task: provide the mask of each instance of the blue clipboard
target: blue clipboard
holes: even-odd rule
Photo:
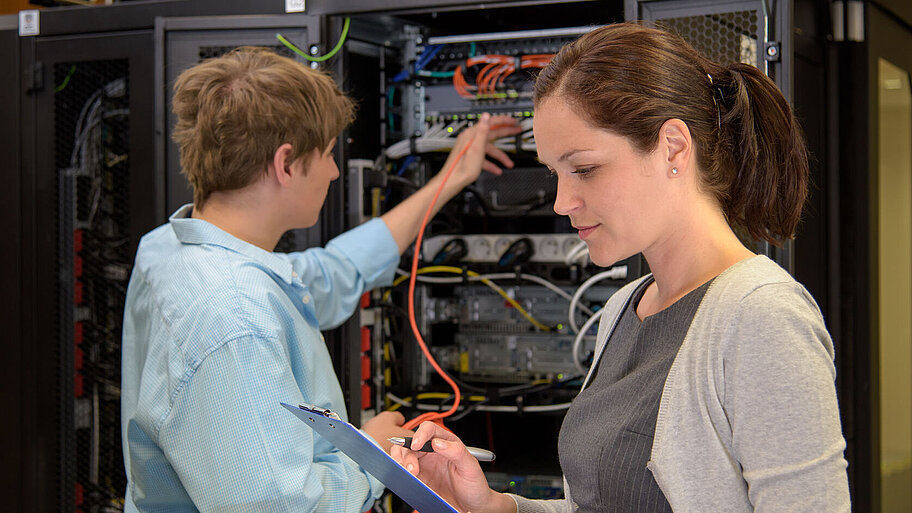
[[[279,403],[311,428],[333,444],[386,486],[390,490],[421,513],[459,513],[458,511],[386,453],[383,449],[366,437],[354,426],[340,419],[338,415],[330,410],[308,405],[294,406],[284,403]]]

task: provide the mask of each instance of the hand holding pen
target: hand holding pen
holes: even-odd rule
[[[389,455],[460,511],[470,511],[474,513],[501,512],[516,512],[515,502],[507,496],[491,490],[478,461],[456,435],[435,423],[427,421],[422,423],[414,433],[409,449],[395,444],[391,448]],[[408,450],[413,446],[424,450],[429,442],[432,453],[421,450]]]
[[[432,441],[428,440],[423,446],[418,449],[411,449],[413,437],[391,437],[387,439],[393,444],[413,450],[423,452],[434,452]],[[492,452],[484,449],[474,447],[466,446],[466,448],[471,455],[478,461],[494,461],[496,455]]]

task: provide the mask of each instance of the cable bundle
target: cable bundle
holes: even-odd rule
[[[76,177],[90,177],[92,181],[90,196],[92,198],[86,225],[91,225],[98,210],[101,197],[103,177],[102,169],[106,166],[110,167],[126,159],[126,155],[113,155],[106,161],[103,146],[103,124],[105,119],[121,117],[129,117],[130,112],[127,108],[113,109],[109,99],[123,97],[126,90],[126,82],[122,78],[111,81],[96,91],[87,99],[80,112],[76,125],[74,136],[74,145],[71,153],[69,174]]]
[[[454,88],[461,97],[468,99],[480,99],[501,97],[496,91],[497,86],[502,86],[505,78],[516,72],[518,62],[518,69],[541,68],[547,65],[555,54],[537,54],[518,56],[512,56],[492,54],[472,57],[468,59],[454,70],[453,79]],[[475,85],[469,84],[465,77],[465,69],[484,64],[484,66],[475,77]],[[475,94],[469,92],[475,89]]]
[[[468,121],[456,121],[449,123],[438,122],[428,127],[421,136],[405,139],[393,144],[384,152],[388,159],[395,160],[409,155],[442,151],[448,151],[454,147],[458,133],[467,126]],[[521,150],[526,151],[532,151],[536,149],[532,132],[532,118],[526,118],[519,123],[523,130],[521,137]],[[506,151],[516,151],[516,136],[510,136],[493,141],[494,145]]]

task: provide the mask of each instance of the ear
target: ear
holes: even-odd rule
[[[672,175],[672,170],[677,169],[673,176],[681,176],[687,173],[691,155],[693,152],[693,143],[689,129],[683,121],[679,119],[669,119],[660,128],[658,141],[660,152],[664,159],[664,163],[667,167],[669,175]]]
[[[293,147],[288,143],[284,143],[276,149],[269,167],[270,174],[274,174],[278,183],[283,186],[288,185],[291,180],[293,171],[291,170]]]

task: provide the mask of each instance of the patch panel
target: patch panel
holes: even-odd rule
[[[578,374],[571,357],[574,335],[558,335],[546,333],[510,334],[492,333],[486,335],[460,333],[455,336],[455,345],[435,347],[433,351],[439,363],[456,372],[461,378],[481,382],[488,381],[502,383],[522,383],[531,380],[544,378],[561,380]],[[587,353],[594,350],[596,336],[585,336],[583,343],[583,351]]]
[[[430,322],[450,322],[459,323],[461,332],[506,331],[520,332],[530,325],[515,309],[505,307],[503,297],[485,287],[460,285],[454,288],[452,295],[442,298],[426,298],[423,311]],[[565,329],[562,325],[566,323],[569,303],[567,299],[560,297],[551,290],[529,283],[521,285],[505,286],[502,280],[503,290],[514,299],[533,316],[546,325],[553,326],[560,332]],[[599,285],[590,288],[584,292],[581,302],[585,305],[598,306],[620,286]],[[574,292],[574,288],[564,287],[563,289],[568,295]]]

